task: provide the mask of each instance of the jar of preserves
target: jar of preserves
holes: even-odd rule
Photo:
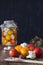
[[[2,31],[2,45],[7,45],[5,46],[10,45],[16,45],[17,43],[17,26],[14,21],[15,20],[6,20],[8,21],[4,21],[4,23],[0,26]]]

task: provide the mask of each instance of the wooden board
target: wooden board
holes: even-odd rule
[[[25,63],[32,63],[39,64],[43,64],[43,59],[42,61],[40,60],[29,60],[31,59],[26,60],[26,59],[14,58],[13,57],[11,58],[7,57],[9,58],[5,58],[4,61],[9,62],[16,62],[20,63],[18,62]]]

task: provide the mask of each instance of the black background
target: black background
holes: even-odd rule
[[[38,36],[42,38],[43,38],[43,0],[0,0],[0,24],[2,24],[4,20],[13,20],[11,19],[15,20],[15,21],[17,24],[19,29],[18,32],[18,42],[20,43],[26,41],[24,42],[29,42],[33,37],[37,35]],[[0,35],[1,37],[1,32],[0,31]],[[1,41],[1,38],[0,39]]]

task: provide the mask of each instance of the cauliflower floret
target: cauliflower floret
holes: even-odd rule
[[[27,47],[27,43],[25,42],[20,44],[22,47]]]
[[[10,30],[8,28],[4,28],[4,31],[8,32],[6,31]]]
[[[15,37],[14,35],[13,35],[11,35],[11,39],[13,39],[14,41]]]
[[[28,51],[29,55],[28,53],[28,57],[27,55],[26,58],[35,59],[36,57],[36,53],[35,55],[34,51]]]
[[[8,45],[7,50],[10,50],[12,48],[9,46]]]

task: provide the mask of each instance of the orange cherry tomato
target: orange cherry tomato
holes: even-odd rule
[[[2,37],[5,37],[4,32],[2,32]]]
[[[18,45],[14,47],[16,48],[15,49],[20,53],[21,53],[22,46]]]
[[[10,40],[10,42],[13,46],[14,45],[16,44],[16,40]]]

